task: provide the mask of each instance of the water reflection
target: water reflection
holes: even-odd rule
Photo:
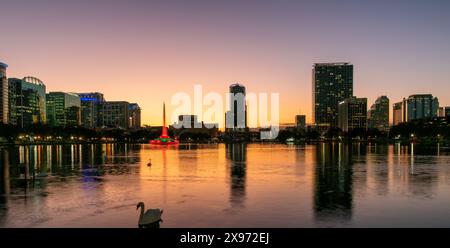
[[[0,148],[0,222],[1,227],[6,218],[10,200],[22,199],[24,204],[32,203],[37,205],[42,204],[48,194],[47,189],[48,184],[58,182],[79,181],[87,194],[92,193],[92,187],[95,186],[95,191],[99,189],[97,182],[102,180],[102,176],[106,174],[117,175],[133,173],[134,168],[129,166],[119,166],[124,163],[128,165],[138,163],[140,159],[140,146],[124,144],[105,144],[75,145],[36,145],[12,147],[4,147]]]
[[[315,218],[319,221],[325,221],[330,222],[330,219],[346,220],[351,219],[352,215],[353,203],[352,192],[353,180],[352,176],[353,170],[353,153],[361,154],[361,147],[357,145],[356,149],[351,145],[346,145],[339,143],[330,143],[328,144],[317,144],[316,149],[316,160],[317,162],[315,172],[314,208],[315,214]]]
[[[246,185],[246,181],[247,159],[247,144],[226,144],[227,157],[231,162],[229,165],[230,176],[231,192],[230,200],[231,208],[244,208],[245,206]]]
[[[176,158],[180,161],[183,161],[181,166],[178,168],[180,168],[180,172],[186,177],[193,178],[197,175],[197,168],[198,164],[199,152],[198,152],[200,148],[198,144],[185,144],[187,145],[182,145],[177,148],[183,151],[183,152],[178,154],[178,158]]]
[[[0,226],[4,226],[4,220],[6,219],[8,199],[7,197],[10,193],[10,173],[9,171],[10,167],[8,166],[2,166],[9,164],[9,158],[8,151],[3,149],[0,149],[0,153],[1,165],[2,165],[0,169]]]
[[[172,148],[156,148],[146,145],[114,144],[67,145],[39,145],[0,147],[0,226],[30,227],[43,226],[120,226],[136,227],[135,203],[143,200],[152,206],[165,209],[163,227],[188,227],[194,224],[201,227],[242,226],[288,227],[307,226],[450,226],[450,208],[446,208],[450,203],[450,148],[442,146],[401,145],[323,143],[314,145],[288,146],[277,144],[182,145]],[[151,157],[153,166],[146,166]]]

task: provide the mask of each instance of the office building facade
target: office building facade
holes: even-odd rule
[[[439,105],[438,99],[430,94],[415,94],[417,95],[412,95],[408,97],[407,104],[407,120],[410,121],[418,119],[422,119],[427,118],[436,117],[438,113]]]
[[[102,116],[101,118],[102,105],[105,101],[103,94],[98,92],[92,92],[90,93],[75,93],[80,97],[81,113],[81,125],[86,128],[96,128],[101,126],[101,122]]]
[[[8,65],[0,62],[0,123],[7,124],[8,122],[8,94],[9,96],[8,89],[8,84],[7,75],[6,73]]]
[[[353,65],[349,63],[316,63],[313,67],[312,74],[313,106],[312,110],[313,116],[313,121],[319,129],[326,129],[332,127],[336,127],[338,123],[338,103],[353,96]]]
[[[80,98],[77,94],[61,92],[51,92],[46,95],[47,121],[47,125],[55,127],[62,127],[77,126],[81,125],[81,105]]]
[[[132,129],[140,128],[141,126],[141,110],[140,106],[136,103],[130,103],[129,106],[129,128],[134,128]]]
[[[9,92],[9,123],[21,127],[25,127],[34,124],[46,124],[46,88],[44,83],[40,80],[34,77],[26,77],[22,79],[12,78],[8,78]]]
[[[229,89],[230,97],[229,101],[230,105],[228,110],[225,115],[226,125],[226,131],[241,132],[247,130],[247,109],[245,96],[246,92],[245,86],[237,83],[230,85]]]
[[[368,112],[367,119],[368,117],[368,128],[377,129],[381,131],[387,132],[389,129],[389,108],[390,110],[389,100],[387,96],[381,96],[377,98],[375,102],[371,107]]]
[[[101,123],[102,127],[111,128],[118,128],[125,129],[129,128],[129,102],[123,101],[107,101],[102,104],[101,119]]]
[[[403,98],[403,100],[399,102],[393,104],[393,125],[399,125],[400,123],[407,122],[407,99],[405,98]]]
[[[439,107],[438,112],[438,117],[445,117],[445,108],[443,107]]]
[[[367,98],[361,98],[351,97],[339,103],[338,110],[338,127],[345,132],[349,132],[355,129],[362,129],[367,130]]]

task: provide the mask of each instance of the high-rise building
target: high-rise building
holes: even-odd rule
[[[438,117],[445,117],[445,108],[443,107],[439,107],[438,112]]]
[[[226,131],[245,131],[247,127],[247,109],[245,96],[246,94],[246,90],[244,86],[239,84],[233,84],[229,86],[230,100],[230,107],[229,105],[230,110],[226,112],[225,118],[226,122]]]
[[[354,129],[367,129],[367,98],[360,98],[352,97],[340,102],[338,108],[338,127],[342,129],[344,132],[348,132]]]
[[[450,107],[445,107],[445,117],[450,118]]]
[[[439,105],[438,99],[430,94],[415,94],[417,95],[412,95],[408,97],[407,104],[407,120],[409,121],[417,119],[436,117],[438,113]]]
[[[403,100],[399,102],[393,104],[393,125],[399,125],[400,123],[407,122],[407,101],[404,97]]]
[[[92,92],[90,93],[76,93],[80,97],[81,107],[81,125],[86,128],[95,128],[101,126],[101,115],[102,105],[105,101],[103,94],[98,92]]]
[[[296,127],[299,129],[305,129],[306,127],[306,116],[304,115],[296,115]]]
[[[8,122],[8,83],[6,75],[7,64],[1,63],[0,61],[0,123],[7,124]]]
[[[129,106],[129,128],[140,128],[141,126],[141,110],[140,106],[136,103],[130,103]]]
[[[102,118],[101,124],[103,127],[114,128],[120,128],[125,129],[129,128],[129,102],[123,101],[107,101],[102,104],[101,118]]]
[[[389,129],[389,100],[387,96],[381,96],[377,98],[375,102],[371,107],[368,112],[368,128],[372,128],[377,129],[381,131],[388,131]]]
[[[393,124],[398,125],[399,123],[406,122],[418,119],[429,118],[435,117],[439,115],[439,103],[438,99],[430,94],[416,94],[409,96],[406,100],[404,97],[403,101],[394,104],[393,109]]]
[[[70,126],[79,126],[81,123],[81,107],[80,98],[77,94],[62,92],[51,92],[46,95],[47,121],[48,125],[51,126],[65,127]]]
[[[353,96],[353,65],[349,63],[315,63],[312,71],[313,107],[313,121],[319,129],[326,129],[330,127],[336,127],[338,123],[338,103]]]
[[[39,123],[42,124],[46,123],[46,87],[42,81],[34,77],[26,77],[22,79],[12,78],[8,78],[9,90],[9,123],[21,127],[25,127],[30,125]]]
[[[434,97],[432,101],[432,117],[433,117],[437,116],[439,107],[439,101],[437,97]]]

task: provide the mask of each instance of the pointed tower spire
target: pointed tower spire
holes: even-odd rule
[[[165,106],[165,102],[163,102],[163,126],[166,126],[166,121]]]
[[[160,136],[164,137],[168,137],[166,123],[166,117],[165,106],[165,102],[163,102],[163,122],[162,135]]]
[[[166,119],[165,102],[163,102],[163,120],[162,133],[160,137],[150,141],[151,144],[158,145],[175,145],[179,144],[179,141],[177,139],[173,139],[169,136],[168,135],[168,129],[166,125]]]

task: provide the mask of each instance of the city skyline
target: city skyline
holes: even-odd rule
[[[8,121],[10,125],[27,126],[33,123],[50,123],[45,120],[46,116],[44,107],[43,120],[33,120],[29,118],[42,118],[42,113],[34,117],[29,116],[26,125],[20,117],[21,125],[17,121],[17,109],[14,97],[15,91],[22,91],[21,84],[32,85],[24,87],[31,91],[32,99],[37,94],[49,95],[57,93],[68,95],[76,95],[81,104],[77,107],[81,110],[79,118],[79,125],[88,128],[100,127],[100,122],[104,124],[105,119],[98,116],[97,111],[103,111],[97,108],[103,108],[110,103],[123,103],[129,106],[130,115],[125,122],[130,122],[130,127],[151,126],[146,124],[141,125],[141,107],[136,103],[130,103],[126,101],[105,101],[103,94],[96,90],[86,93],[50,91],[46,94],[46,86],[39,78],[28,76],[22,79],[5,77],[9,83],[10,98],[8,102]],[[431,94],[415,94],[409,95],[408,102],[404,96],[402,101],[391,104],[394,112],[390,114],[389,98],[380,95],[369,109],[366,97],[366,101],[365,108],[366,127],[387,131],[389,126],[395,126],[402,122],[407,122],[417,119],[448,116],[450,106],[439,106],[439,100]],[[314,88],[312,93],[315,97],[312,107],[317,109],[313,113],[322,109],[328,104],[326,108],[333,108],[332,113],[328,113],[327,121],[329,122],[332,114],[336,122],[341,115],[338,110],[339,104],[357,97],[353,95],[353,64],[346,62],[328,62],[326,63],[315,63],[312,70],[313,74],[312,83]],[[323,113],[314,117],[323,119],[306,123],[306,115],[295,115],[295,123],[289,122],[279,122],[279,126],[292,125],[298,125],[298,116],[304,116],[304,123],[314,125],[323,131],[331,127],[339,127],[337,123],[324,124]],[[231,94],[234,87],[242,88],[244,94],[245,108],[243,115],[245,124],[247,121],[247,101],[245,97],[245,86],[237,83],[229,85]],[[41,104],[35,105],[25,104],[28,108],[40,108]],[[332,102],[322,102],[330,96],[334,96]],[[195,110],[191,112],[182,112],[183,116],[195,114]],[[7,64],[0,62],[3,66],[3,74],[8,66]],[[403,104],[406,111],[400,116],[398,111],[403,111]],[[382,109],[375,110],[380,107],[380,101],[384,101]],[[225,117],[224,122],[230,111],[224,111]],[[22,109],[22,103],[17,102],[18,106]],[[423,102],[422,97],[429,100]],[[236,125],[236,117],[234,117],[234,125]],[[203,111],[209,106],[203,106]],[[234,102],[235,113],[237,107]],[[125,127],[121,123],[118,127]],[[414,101],[414,105],[411,105],[416,98],[420,99]],[[258,125],[249,127],[262,127]],[[324,125],[328,128],[322,130]],[[39,100],[34,98],[33,102]],[[378,126],[374,127],[376,121]],[[41,111],[35,109],[31,111]],[[428,109],[424,110],[426,105]]]
[[[402,101],[392,104],[392,116],[390,113],[389,98],[382,96],[378,97],[370,108],[368,108],[367,98],[357,98],[353,93],[353,64],[346,62],[329,62],[325,63],[315,63],[312,70],[313,100],[313,120],[310,124],[323,131],[333,127],[343,128],[340,118],[344,117],[341,113],[340,105],[353,99],[365,100],[364,108],[358,107],[359,114],[365,115],[356,117],[365,119],[365,125],[360,121],[352,128],[375,128],[386,132],[390,126],[395,126],[403,122],[408,122],[418,119],[449,116],[450,106],[439,106],[439,100],[431,94],[417,94],[409,95],[408,100],[404,97]],[[69,126],[82,126],[88,128],[106,127],[131,128],[137,128],[150,125],[141,123],[141,107],[136,103],[131,103],[127,101],[105,101],[103,94],[95,90],[88,93],[53,91],[46,92],[46,86],[40,79],[29,76],[22,79],[5,77],[7,64],[0,62],[4,79],[8,82],[8,88],[9,94],[7,107],[8,123],[22,127],[38,123],[49,124],[55,126],[48,118],[49,104],[53,101],[49,98],[52,94],[73,95],[80,105],[75,108],[81,113],[71,115],[78,124]],[[261,122],[256,126],[247,126],[247,102],[245,95],[245,85],[234,83],[229,86],[230,94],[243,93],[243,113],[237,114],[236,109],[240,103],[234,102],[229,108],[235,110],[233,126],[237,125],[236,115],[242,115],[246,128],[261,128]],[[295,123],[289,122],[278,122],[278,126],[299,126],[299,116],[304,116],[303,121],[306,125],[306,115],[295,115]],[[47,95],[47,107],[42,109],[41,96],[37,95]],[[196,116],[195,110],[191,112],[183,112],[180,114]],[[124,104],[123,110],[117,112],[118,108],[115,104]],[[222,121],[228,123],[227,116],[231,111],[224,111],[225,119]],[[23,117],[23,107],[27,108],[27,116]],[[203,105],[202,111],[211,107]],[[212,120],[219,126],[218,120]],[[114,108],[114,115],[109,115]],[[113,109],[107,109],[114,105]],[[201,124],[206,120],[202,119]]]
[[[246,2],[209,3],[204,1],[191,1],[187,4],[176,1],[152,2],[134,1],[123,3],[116,1],[85,1],[61,3],[50,1],[16,1],[1,4],[5,12],[0,18],[6,24],[3,30],[6,35],[0,47],[1,61],[8,64],[7,76],[20,78],[31,75],[42,80],[49,91],[82,92],[101,91],[111,101],[124,99],[139,103],[142,109],[142,124],[161,125],[160,105],[178,91],[192,93],[193,84],[202,84],[206,91],[225,93],[228,86],[235,82],[245,85],[249,92],[280,92],[280,123],[293,123],[296,114],[306,114],[307,122],[311,122],[311,68],[314,63],[347,61],[354,65],[354,96],[368,98],[369,106],[381,95],[387,95],[393,104],[412,94],[432,94],[439,99],[440,106],[450,106],[450,85],[446,81],[450,76],[446,70],[450,65],[449,34],[441,31],[450,28],[450,18],[445,14],[450,8],[449,2],[439,1],[423,3],[418,1],[372,2],[341,1],[337,4],[325,1],[277,2],[263,1],[257,4]],[[22,13],[24,17],[18,20],[15,13]],[[168,112],[172,109],[169,103]]]

